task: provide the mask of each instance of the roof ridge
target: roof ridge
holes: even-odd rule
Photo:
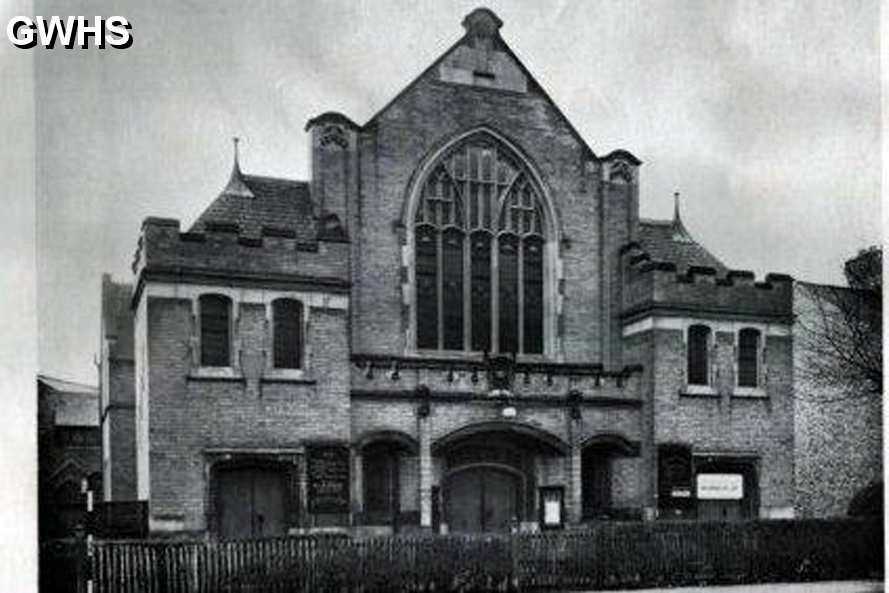
[[[42,373],[38,373],[37,378],[49,384],[51,382],[79,388],[84,392],[88,392],[94,394],[98,392],[98,387],[87,384],[51,376]]]
[[[251,179],[267,181],[280,181],[298,184],[308,185],[310,181],[283,177],[277,177],[266,175],[258,175],[254,174],[242,173],[243,178]]]

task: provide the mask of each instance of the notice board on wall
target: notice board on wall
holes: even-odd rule
[[[307,463],[308,501],[309,511],[313,513],[347,513],[350,509],[350,458],[349,449],[345,446],[336,444],[314,445],[307,447]]]

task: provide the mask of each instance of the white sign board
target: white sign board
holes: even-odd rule
[[[544,502],[544,523],[547,525],[559,525],[561,522],[561,502],[557,497],[553,496],[554,497],[547,497]]]
[[[739,500],[743,498],[743,476],[739,474],[698,474],[697,479],[697,498],[700,500]]]

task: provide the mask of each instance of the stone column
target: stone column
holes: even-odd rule
[[[433,475],[428,409],[425,414],[421,411],[418,415],[419,457],[419,493],[420,515],[420,524],[423,529],[432,529],[432,473]]]
[[[352,524],[356,525],[355,518],[356,514],[363,513],[363,454],[357,447],[352,449],[352,469],[351,492]]]
[[[573,524],[580,523],[582,516],[582,477],[581,473],[582,459],[581,451],[582,421],[579,412],[575,414],[574,410],[568,410],[569,441],[570,445],[568,471],[568,486],[566,494],[567,522]]]

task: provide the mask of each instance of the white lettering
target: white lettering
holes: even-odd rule
[[[54,49],[57,42],[67,49],[71,49],[76,46],[82,49],[89,49],[91,37],[95,48],[104,49],[106,44],[117,49],[125,49],[133,44],[132,26],[126,18],[121,16],[114,16],[107,18],[96,16],[92,19],[84,16],[71,16],[65,17],[55,16],[47,17],[39,16],[32,18],[25,16],[16,16],[7,23],[7,38],[15,47],[26,49],[34,48],[38,43],[48,49]]]
[[[115,48],[124,49],[128,47],[132,44],[133,38],[130,32],[132,27],[126,18],[119,16],[110,16],[106,22],[106,26],[108,33],[105,38],[109,45]]]
[[[100,16],[96,16],[94,22],[94,26],[89,26],[89,21],[84,17],[78,17],[77,36],[77,43],[80,48],[88,48],[89,44],[87,39],[90,35],[94,38],[96,47],[103,50],[105,41],[104,34],[104,19]]]
[[[7,37],[14,46],[25,49],[33,48],[36,44],[34,23],[29,17],[23,16],[16,16],[8,22],[7,31]]]
[[[57,36],[61,37],[63,46],[70,49],[73,45],[72,40],[77,24],[77,17],[71,16],[67,17],[64,26],[60,17],[56,16],[52,16],[48,21],[43,17],[37,15],[37,23],[41,41],[41,45],[48,48],[53,48]]]

